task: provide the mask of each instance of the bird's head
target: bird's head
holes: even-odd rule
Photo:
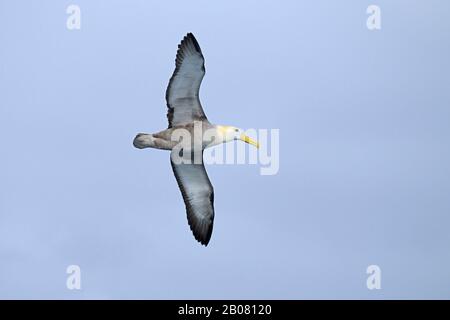
[[[259,148],[259,143],[246,135],[242,129],[236,127],[230,126],[217,126],[219,132],[222,138],[223,142],[227,142],[235,140],[240,140]]]

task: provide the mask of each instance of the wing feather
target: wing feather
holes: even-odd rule
[[[204,59],[199,45],[192,33],[188,33],[179,44],[175,62],[176,66],[175,70],[169,82],[166,92],[166,100],[168,109],[167,116],[169,123],[169,128],[177,125],[181,125],[192,122],[197,120],[201,121],[207,119],[202,107],[199,98],[200,85],[205,74]]]
[[[187,219],[194,236],[197,241],[206,246],[209,242],[213,230],[214,210],[214,192],[213,187],[209,179],[203,163],[197,164],[178,163],[173,159],[177,151],[172,151],[171,156],[171,162],[172,168],[185,203],[187,214]]]

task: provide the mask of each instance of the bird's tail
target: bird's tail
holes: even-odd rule
[[[150,134],[142,133],[138,133],[134,139],[133,143],[134,147],[141,149],[146,148],[150,148],[154,147],[154,139],[152,135]]]

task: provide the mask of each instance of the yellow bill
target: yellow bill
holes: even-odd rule
[[[256,147],[257,148],[259,148],[259,143],[251,138],[244,134],[243,133],[240,137],[240,140],[252,145]]]

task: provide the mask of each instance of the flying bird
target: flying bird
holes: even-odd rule
[[[199,99],[199,91],[202,80],[205,74],[204,58],[200,46],[192,33],[188,33],[179,44],[175,62],[175,69],[167,87],[166,93],[168,128],[162,131],[153,134],[139,133],[134,139],[133,143],[136,148],[153,148],[167,150],[171,150],[170,160],[172,168],[183,197],[186,208],[188,222],[196,240],[207,247],[210,240],[213,228],[214,214],[214,192],[213,187],[209,179],[203,163],[203,150],[209,147],[234,140],[241,140],[258,148],[260,144],[246,135],[242,129],[233,126],[215,125],[209,122],[204,112]],[[203,134],[199,137],[195,134],[197,129],[211,134]],[[187,132],[191,140],[185,139]]]

